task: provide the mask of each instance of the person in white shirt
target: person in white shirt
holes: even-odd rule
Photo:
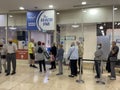
[[[77,76],[77,61],[79,57],[78,54],[78,48],[76,47],[74,41],[73,43],[72,41],[71,46],[68,51],[68,56],[67,56],[70,61],[71,75],[68,76],[71,77]]]
[[[11,38],[10,40],[9,38],[8,43],[6,46],[7,58],[7,71],[6,76],[10,75],[11,69],[11,64],[12,62],[12,66],[13,70],[11,74],[12,75],[16,74],[16,55],[17,45],[11,41],[13,40]]]

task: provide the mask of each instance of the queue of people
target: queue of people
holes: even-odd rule
[[[4,72],[6,73],[6,76],[11,75],[17,74],[16,73],[16,56],[17,46],[16,44],[12,42],[12,39],[8,39],[8,43],[6,44],[5,44],[2,42],[0,42],[0,73],[2,73],[2,68],[4,68]],[[70,63],[69,62],[70,68],[70,75],[67,76],[71,77],[75,77],[79,73],[83,74],[83,67],[81,63],[82,63],[83,55],[83,51],[84,49],[80,42],[76,41],[78,42],[74,43],[76,42],[72,42],[70,47],[69,48],[67,55],[67,59],[68,59]],[[42,72],[42,65],[45,73],[46,72],[45,53],[47,53],[47,52],[44,46],[45,44],[40,41],[39,40],[35,46],[34,39],[31,39],[28,45],[28,51],[30,58],[30,62],[29,66],[34,68],[38,68],[35,64],[35,62],[36,60],[39,65],[39,71]],[[58,64],[58,73],[55,75],[63,75],[63,66],[64,52],[63,45],[59,44],[57,46],[59,47],[56,47],[55,43],[54,43],[50,50],[49,55],[48,54],[50,60],[51,68],[48,69],[51,70],[56,69],[56,61]],[[106,65],[106,69],[110,74],[109,76],[111,80],[115,80],[116,79],[115,68],[116,62],[118,58],[117,58],[119,51],[119,47],[117,46],[115,41],[113,41],[112,44],[111,50],[108,56],[108,59]],[[102,45],[100,42],[98,45],[97,43],[97,48],[94,54],[94,55],[95,66],[96,74],[95,78],[101,78],[101,60],[103,60],[103,55],[104,53],[102,49]],[[12,73],[11,70],[11,63],[12,65]],[[76,45],[77,43],[77,47]]]

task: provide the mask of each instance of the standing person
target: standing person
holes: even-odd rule
[[[55,43],[53,43],[53,47],[52,45],[50,52],[55,58],[56,60],[57,50],[57,46],[56,48]],[[55,60],[51,62],[51,66],[50,71],[52,69],[56,69],[56,65]]]
[[[6,46],[7,58],[7,72],[6,76],[10,75],[11,68],[11,64],[12,62],[12,66],[13,70],[11,74],[12,75],[16,74],[16,57],[17,45],[11,41],[13,40],[11,38],[10,40],[9,38],[8,43]]]
[[[35,48],[34,43],[34,39],[31,39],[31,40],[28,45],[28,51],[30,58],[30,67],[37,68],[37,66],[35,66],[35,51],[34,53],[35,49],[34,51]]]
[[[0,52],[1,56],[0,60],[1,58],[0,63],[0,74],[2,71],[2,65],[4,69],[7,74],[6,61],[6,53],[5,44],[1,43],[0,45],[0,49],[1,53]]]
[[[95,53],[94,54],[95,56],[94,61],[95,59],[95,64],[96,74],[95,78],[100,78],[101,68],[100,70],[101,62],[101,61],[103,57],[102,44],[98,44],[97,47],[97,49]]]
[[[63,73],[63,65],[62,64],[64,53],[63,45],[59,44],[58,47],[56,58],[58,62],[59,73],[55,75],[62,75]]]
[[[79,53],[78,65],[79,70],[78,73],[80,72],[80,62],[83,58],[83,50],[84,50],[82,45],[81,45],[79,41],[76,42],[76,43],[78,47],[78,55]],[[81,74],[83,74],[83,66],[81,66]],[[82,63],[82,62],[81,61],[81,63]]]
[[[79,48],[75,47],[75,43],[73,42],[72,41],[71,46],[68,51],[68,57],[69,59],[67,60],[70,60],[70,63],[71,75],[68,76],[71,77],[77,76],[77,61],[79,57],[78,56],[78,49]]]
[[[36,61],[38,61],[39,65],[40,72],[42,72],[42,66],[43,64],[44,72],[46,72],[45,60],[44,53],[45,51],[43,47],[42,48],[42,44],[41,41],[38,41],[38,44],[36,48],[35,47],[35,51],[36,55],[35,54],[36,58]]]
[[[108,59],[109,57],[110,67],[110,71],[111,75],[110,78],[111,80],[115,80],[116,79],[115,68],[116,63],[118,55],[119,49],[119,47],[117,46],[115,41],[112,41],[112,46]]]

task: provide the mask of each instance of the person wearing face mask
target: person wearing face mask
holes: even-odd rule
[[[95,63],[96,74],[95,78],[100,78],[100,70],[101,72],[100,68],[102,57],[103,57],[102,44],[97,44],[97,49],[94,54],[96,56],[94,57]]]
[[[6,76],[10,75],[11,69],[11,62],[12,64],[12,69],[13,67],[11,75],[17,74],[16,73],[16,57],[17,45],[11,41],[13,40],[11,38],[10,40],[9,38],[8,43],[6,46],[7,58],[7,71]]]

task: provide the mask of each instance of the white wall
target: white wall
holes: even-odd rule
[[[0,26],[6,26],[7,24],[7,15],[0,15]]]
[[[57,17],[57,23],[60,24],[67,24],[76,23],[74,22],[79,23],[83,22],[85,23],[89,23],[104,22],[112,22],[112,7],[100,7],[96,8],[91,8],[80,10],[82,9],[72,10],[60,11],[60,13]],[[120,12],[119,8],[116,12],[115,10],[115,21],[120,21]],[[82,12],[85,10],[87,12]]]

